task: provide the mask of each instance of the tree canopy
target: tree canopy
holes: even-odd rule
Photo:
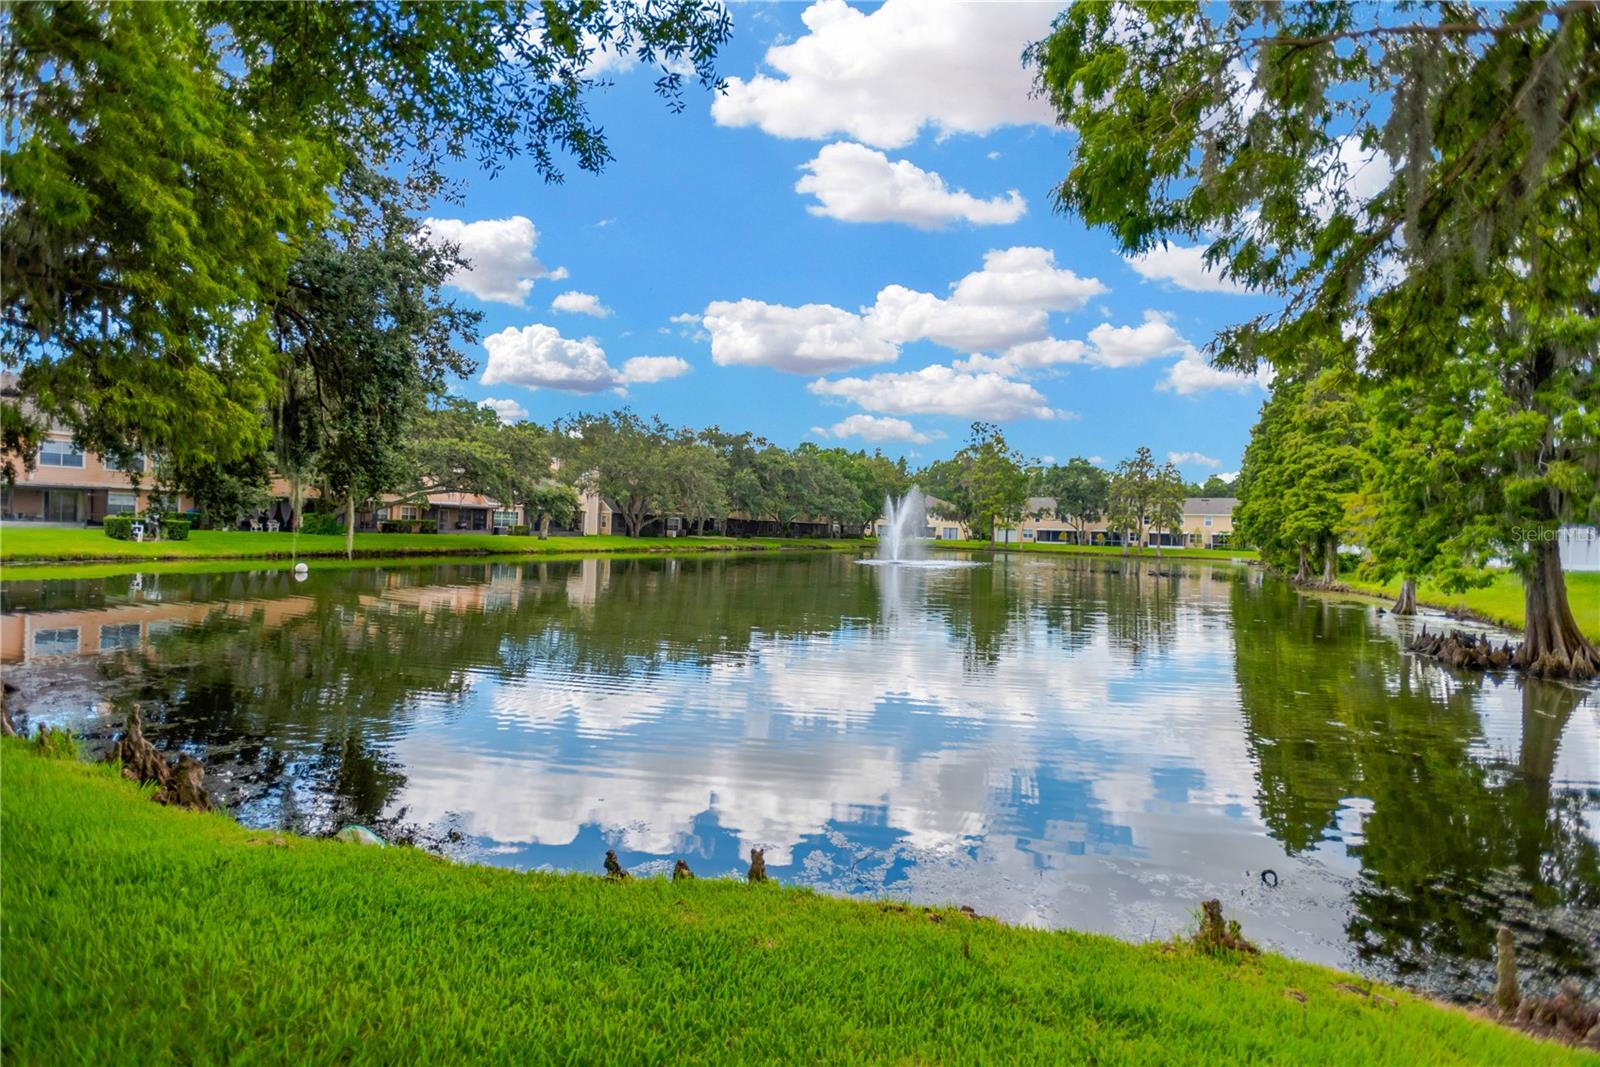
[[[1428,462],[1451,468],[1454,523],[1418,525],[1437,541],[1420,555],[1448,587],[1487,578],[1461,562],[1494,555],[1514,561],[1525,579],[1529,627],[1519,663],[1542,673],[1589,675],[1600,669],[1600,656],[1579,633],[1567,604],[1553,532],[1559,524],[1600,519],[1600,293],[1593,283],[1600,267],[1600,7],[1587,3],[1527,2],[1490,6],[1449,2],[1388,6],[1335,2],[1207,5],[1134,2],[1073,5],[1028,53],[1041,91],[1076,132],[1070,167],[1056,194],[1058,206],[1110,231],[1130,255],[1179,238],[1203,242],[1209,266],[1249,288],[1281,296],[1281,308],[1220,331],[1212,355],[1224,367],[1249,371],[1265,360],[1283,376],[1308,381],[1329,367],[1349,371],[1358,390],[1400,388],[1431,421],[1403,420],[1416,448],[1438,448]],[[1375,499],[1391,509],[1436,496],[1386,492]]]
[[[295,266],[334,217],[342,183],[355,168],[400,174],[417,190],[440,192],[442,163],[470,155],[490,170],[524,154],[541,176],[558,181],[563,156],[596,171],[612,156],[603,132],[586,107],[596,52],[622,51],[663,69],[655,90],[679,108],[687,69],[708,89],[718,86],[713,59],[731,31],[727,10],[708,0],[503,0],[462,4],[219,2],[189,1],[157,4],[43,2],[8,7],[0,72],[8,134],[0,160],[0,297],[0,360],[21,372],[20,391],[45,415],[69,426],[80,444],[111,454],[127,448],[224,463],[262,447],[265,431],[261,416],[278,389],[269,309],[281,301]],[[29,426],[7,417],[7,444],[26,446]]]

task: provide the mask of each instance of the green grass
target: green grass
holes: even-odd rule
[[[301,558],[343,558],[346,539],[341,535],[300,535],[297,540],[290,534],[225,531],[193,531],[185,541],[137,542],[110,539],[98,528],[37,528],[8,524],[0,528],[0,560],[11,564],[80,561],[289,558],[293,552]],[[619,552],[682,552],[783,549],[860,548],[860,540],[801,538],[733,538],[721,537],[635,538],[613,535],[540,539],[534,536],[517,537],[482,534],[396,534],[358,533],[355,538],[355,555],[365,558],[499,554],[504,555],[538,555]]]
[[[934,548],[958,550],[990,550],[994,551],[1113,557],[1123,558],[1121,546],[1080,545],[1056,543],[1034,543],[1000,544],[979,540],[933,541]],[[1185,559],[1224,562],[1241,559],[1255,560],[1260,557],[1255,550],[1243,548],[1210,549],[1193,547],[1163,547],[1160,559]],[[1127,558],[1145,560],[1157,559],[1154,548],[1146,548],[1141,551],[1131,551]]]
[[[7,740],[3,748],[0,914],[4,1019],[0,1049],[7,1063],[648,1062],[908,1062],[1405,1064],[1578,1062],[1578,1056],[1389,989],[1378,999],[1337,987],[1350,977],[1276,957],[1219,958],[1172,946],[1134,946],[1103,937],[1013,928],[956,913],[835,899],[795,889],[712,880],[684,884],[645,878],[618,885],[600,879],[453,865],[413,849],[376,849],[244,829],[222,816],[191,814],[155,806],[107,769],[34,755],[31,745]]]
[[[1448,593],[1426,583],[1418,585],[1419,604],[1451,611],[1462,611],[1507,629],[1522,630],[1526,623],[1524,591],[1520,578],[1513,572],[1501,571],[1488,586],[1459,593]],[[1591,640],[1600,641],[1600,572],[1569,572],[1565,576],[1569,602],[1579,626]],[[1381,583],[1341,578],[1350,588],[1358,592],[1392,601],[1398,596],[1400,582]]]

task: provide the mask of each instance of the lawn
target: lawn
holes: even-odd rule
[[[346,554],[344,535],[301,535],[224,531],[192,531],[184,541],[138,542],[109,539],[102,530],[91,528],[41,528],[10,524],[0,526],[0,561],[17,562],[204,559],[341,558]],[[430,556],[500,554],[509,555],[615,552],[680,552],[781,549],[860,548],[860,540],[797,538],[730,538],[722,537],[634,538],[612,535],[549,538],[502,536],[486,534],[399,534],[357,533],[354,553],[364,558],[418,555]]]
[[[1418,587],[1418,603],[1450,611],[1461,610],[1495,624],[1519,631],[1525,626],[1525,603],[1522,583],[1514,572],[1501,571],[1488,586],[1459,593],[1448,593],[1426,583]],[[1600,641],[1600,572],[1569,572],[1565,576],[1569,602],[1579,626],[1591,640]],[[1355,591],[1392,600],[1398,596],[1400,582],[1380,583],[1342,578]]]
[[[413,849],[380,849],[244,829],[224,817],[160,808],[107,769],[35,755],[25,742],[3,742],[0,926],[4,1001],[0,1054],[11,1063],[186,1062],[909,1062],[1421,1064],[1579,1063],[1579,1056],[1392,990],[1280,957],[1206,956],[1186,947],[1128,944],[1104,937],[1014,928],[941,910],[830,898],[797,889],[706,879],[684,884],[643,877],[619,884],[595,878],[454,865]]]

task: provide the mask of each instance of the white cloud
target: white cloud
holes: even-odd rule
[[[484,339],[489,356],[480,380],[483,385],[510,384],[580,393],[592,393],[608,390],[624,391],[628,385],[653,382],[687,373],[690,365],[676,357],[635,357],[627,361],[620,373],[608,363],[605,353],[594,337],[576,340],[563,337],[554,326],[535,324],[519,328],[509,327]]]
[[[481,404],[495,412],[501,422],[509,424],[527,417],[528,413],[527,409],[514,399],[485,398]]]
[[[708,305],[701,320],[711,337],[712,360],[719,365],[767,366],[794,373],[815,374],[896,360],[898,348],[871,330],[861,316],[827,304],[808,304],[797,307],[769,304],[748,298],[736,301],[715,301]]]
[[[985,253],[983,269],[965,275],[954,287],[951,299],[962,304],[1026,307],[1063,311],[1079,310],[1092,298],[1109,291],[1098,279],[1081,277],[1070,270],[1056,267],[1053,251],[1037,246],[1016,246]]]
[[[690,372],[691,366],[687,361],[678,357],[666,356],[640,356],[627,359],[623,365],[621,379],[624,384],[643,384],[656,382],[681,376]]]
[[[1169,245],[1136,256],[1124,257],[1131,268],[1147,280],[1167,282],[1187,291],[1243,294],[1250,292],[1247,287],[1206,266],[1204,260],[1205,246]]]
[[[1087,461],[1096,466],[1102,466],[1105,462],[1104,457],[1097,455],[1089,456]]]
[[[1015,188],[1004,195],[985,200],[959,189],[951,191],[938,173],[923,170],[907,160],[890,161],[883,153],[858,144],[839,142],[823,147],[815,158],[801,166],[807,173],[794,185],[797,193],[815,195],[817,202],[806,207],[809,213],[851,223],[901,222],[922,229],[941,229],[958,220],[978,225],[1010,224],[1020,219],[1026,210],[1026,201]]]
[[[1233,482],[1237,480],[1240,472],[1236,470],[1229,472],[1221,472],[1218,476],[1223,480],[1227,482]]]
[[[943,434],[930,434],[919,431],[908,421],[892,417],[855,414],[835,423],[830,427],[812,427],[812,434],[821,437],[846,438],[857,437],[872,443],[892,442],[929,443]]]
[[[1242,374],[1213,367],[1200,352],[1191,348],[1182,358],[1171,366],[1162,380],[1156,387],[1158,391],[1170,391],[1182,395],[1217,389],[1244,391],[1257,387],[1266,388],[1273,378],[1270,369],[1264,368],[1252,374]]]
[[[1048,313],[1038,308],[965,304],[898,285],[890,285],[880,291],[874,304],[867,312],[867,321],[878,335],[898,344],[925,339],[959,351],[968,351],[1001,348],[1026,340],[1037,338],[1048,332]]]
[[[1006,368],[1036,368],[1081,357],[1082,343],[1049,341],[1049,312],[1075,310],[1106,289],[1104,284],[1055,265],[1053,252],[1043,248],[1022,246],[987,252],[983,267],[952,284],[949,298],[897,285],[886,285],[859,314],[829,305],[783,306],[750,299],[712,302],[701,318],[711,336],[713,360],[720,365],[762,365],[797,373],[821,373],[864,365],[894,362],[900,345],[925,339],[963,353],[1006,351],[1012,354]]]
[[[1178,466],[1195,465],[1213,468],[1221,467],[1221,461],[1196,451],[1168,451],[1167,456],[1168,462]]]
[[[1092,361],[1108,367],[1122,367],[1134,365],[1167,355],[1195,352],[1193,346],[1178,333],[1161,313],[1147,310],[1144,314],[1144,322],[1138,327],[1127,326],[1115,327],[1108,323],[1103,323],[1091,330],[1088,336],[1095,350],[1090,357]]]
[[[1063,364],[1084,362],[1091,351],[1082,341],[1048,338],[1041,340],[1027,342],[1010,347],[998,356],[975,354],[951,364],[958,371],[991,372],[1009,376],[1026,376],[1028,372],[1045,369]]]
[[[602,304],[596,295],[574,290],[557,295],[551,302],[551,309],[569,313],[590,315],[599,318],[604,318],[612,315],[612,310]]]
[[[1032,96],[1032,74],[1021,65],[1020,54],[1027,44],[1046,36],[1057,9],[1049,4],[972,4],[909,0],[889,0],[871,13],[854,9],[842,0],[817,0],[801,16],[809,32],[793,42],[768,48],[763,63],[778,74],[728,79],[727,92],[714,98],[712,113],[719,125],[756,126],[776,137],[821,139],[841,133],[879,148],[898,148],[914,140],[924,126],[933,126],[940,134],[985,133],[1002,125],[1054,122],[1054,112],[1044,100]]]
[[[1098,279],[1080,277],[1070,270],[1056,267],[1052,251],[1039,247],[1021,246],[987,252],[982,270],[971,272],[954,284],[949,299],[891,284],[880,291],[867,317],[878,332],[898,344],[924,339],[961,351],[990,351],[1045,339],[1049,329],[1048,312],[1076,310],[1107,289]]]
[[[530,219],[520,215],[508,218],[467,222],[456,219],[425,219],[423,225],[428,236],[457,245],[470,266],[452,274],[446,283],[485,301],[522,306],[536,279],[558,279],[566,277],[565,267],[550,272],[534,255],[539,235]]]
[[[1023,418],[1049,419],[1068,416],[1049,407],[1044,396],[1028,383],[1009,380],[996,373],[963,373],[944,365],[932,365],[913,372],[877,374],[871,377],[813,381],[807,389],[815,395],[845,399],[866,410],[891,414],[936,414],[1001,421]]]

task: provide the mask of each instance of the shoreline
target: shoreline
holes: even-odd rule
[[[1204,952],[1185,939],[1138,945],[1103,936],[1009,926],[956,908],[830,897],[802,888],[718,879],[605,878],[455,864],[414,848],[376,848],[242,827],[227,816],[166,809],[108,767],[41,755],[33,744],[6,739],[4,788],[7,999],[6,1051],[25,1061],[49,1062],[65,1054],[159,1061],[182,1052],[192,1058],[396,1059],[544,1052],[565,1059],[613,1058],[1100,1061],[1142,1058],[1170,1062],[1581,1062],[1582,1053],[1502,1028],[1469,1012],[1337,971],[1268,953]],[[54,1009],[67,994],[81,1009],[65,1015]],[[107,893],[117,899],[116,922],[105,921]],[[152,1025],[182,1014],[184,1028]]]

